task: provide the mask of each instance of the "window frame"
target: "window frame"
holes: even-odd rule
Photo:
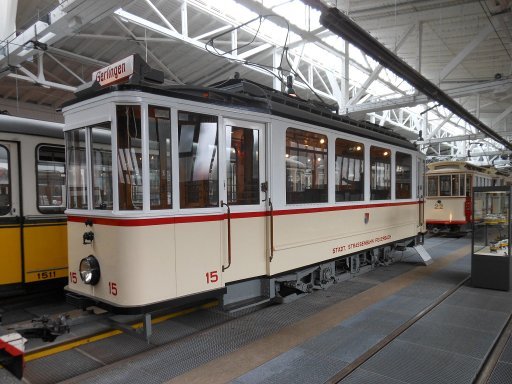
[[[66,149],[65,145],[56,144],[50,143],[39,143],[35,149],[35,166],[36,188],[36,207],[39,213],[44,214],[63,214],[67,208],[68,200],[67,172],[67,165],[66,167],[67,158]],[[40,163],[39,156],[39,152],[42,147],[51,147],[60,148],[64,149],[64,160],[63,164],[64,168],[64,180],[65,192],[63,196],[65,200],[65,206],[61,209],[54,209],[60,207],[50,208],[47,210],[42,210],[39,203],[39,195],[40,197],[39,188],[39,171],[38,166]]]
[[[333,141],[334,141],[334,185],[334,204],[343,203],[360,202],[365,201],[365,191],[367,183],[366,170],[367,163],[366,152],[367,147],[368,149],[368,144],[362,141],[356,141],[356,139],[349,139],[345,137],[335,136]],[[361,199],[353,200],[338,200],[337,197],[338,187],[343,184],[337,184],[336,174],[337,168],[337,161],[338,157],[339,157],[351,160],[358,160],[362,162],[360,166],[361,171],[359,174],[360,181],[362,182],[362,189],[360,193]],[[352,143],[361,146],[361,154],[360,158],[338,156],[337,149],[337,144],[338,140],[342,141],[346,143]],[[343,171],[343,167],[340,171],[340,178],[342,177]],[[347,165],[350,166],[350,163]],[[354,166],[355,169],[355,163]]]
[[[7,172],[7,178],[9,191],[8,210],[1,210],[1,207],[0,210],[0,216],[5,216],[9,214],[12,210],[12,203],[13,205],[12,196],[12,186],[11,167],[12,169],[11,162],[10,152],[9,148],[1,144],[0,143],[0,148],[4,148],[6,152],[7,156],[7,163],[8,167]]]
[[[369,155],[370,181],[369,186],[370,192],[369,201],[393,201],[393,183],[395,172],[393,165],[393,150],[389,147],[382,147],[380,142],[378,145],[371,144],[369,148]],[[388,197],[382,198],[372,198],[373,193],[372,191],[373,181],[372,168],[375,162],[372,162],[372,148],[383,150],[388,152],[387,158],[389,159],[389,163],[380,162],[382,163],[380,164],[389,165],[389,189],[387,189]],[[375,170],[375,176],[377,179],[377,173]],[[375,188],[377,185],[377,181],[376,179]],[[377,160],[375,164],[378,164]]]
[[[285,170],[284,177],[284,205],[289,206],[315,204],[329,204],[330,185],[331,185],[329,174],[329,161],[330,163],[329,151],[330,141],[332,141],[332,137],[327,133],[314,131],[308,128],[297,128],[294,126],[287,125],[284,131],[284,159],[285,157],[284,166]],[[325,143],[319,143],[325,145],[325,152],[322,154],[323,158],[324,174],[323,172],[325,183],[324,181],[325,188],[317,188],[321,192],[320,196],[325,195],[325,199],[321,201],[290,202],[288,200],[288,194],[292,192],[288,192],[288,168],[286,162],[288,158],[288,132],[291,130],[301,132],[308,135],[315,136],[320,140],[325,139]],[[308,155],[313,153],[313,160],[316,160],[319,152],[315,150],[311,151],[306,151],[305,149],[297,148],[291,148],[292,150],[305,151]],[[310,176],[313,180],[313,175]],[[303,193],[306,189],[304,187]]]
[[[221,152],[226,149],[223,140],[225,141],[223,115],[218,113],[218,111],[212,110],[207,108],[201,109],[194,108],[188,105],[184,106],[170,107],[171,111],[176,114],[176,125],[174,134],[171,127],[171,138],[176,134],[176,149],[174,152],[175,165],[172,169],[177,171],[173,175],[176,181],[175,194],[175,208],[183,212],[188,212],[192,210],[209,210],[221,208],[221,201],[224,196],[224,191],[221,187],[221,181],[225,181],[225,173],[223,169],[225,162],[224,158]],[[217,201],[215,205],[210,205],[186,206],[182,204],[183,198],[181,183],[187,182],[182,180],[181,173],[180,140],[181,133],[180,122],[180,113],[185,113],[215,118],[216,130],[216,139],[215,137],[216,152],[214,157],[216,157],[216,169],[217,177],[216,181]],[[210,188],[208,183],[208,189],[207,194],[210,194]],[[194,138],[192,138],[192,143],[194,142]],[[173,120],[171,118],[171,125]]]
[[[224,115],[222,127],[224,135],[224,147],[219,149],[219,153],[225,153],[224,161],[224,172],[222,176],[225,182],[225,194],[226,200],[231,207],[253,207],[262,206],[261,191],[261,186],[265,177],[264,163],[265,159],[264,146],[264,142],[265,124],[261,122],[254,123],[249,121],[226,117]],[[254,202],[250,203],[240,203],[229,200],[229,187],[228,168],[231,163],[231,150],[228,155],[228,148],[233,149],[232,145],[232,134],[228,135],[228,127],[232,130],[235,128],[245,131],[251,131],[256,132],[258,140],[257,141],[257,147],[253,147],[253,151],[251,155],[254,157],[255,153],[257,154],[255,162],[253,157],[253,168],[256,163],[257,165],[257,176],[256,197]],[[228,136],[231,137],[231,140],[228,144]],[[219,173],[219,179],[221,177]]]
[[[404,200],[413,198],[413,158],[411,154],[400,151],[395,151],[394,155],[395,161],[394,169],[395,199],[398,200]],[[409,188],[409,197],[398,197],[398,185],[399,185],[397,176],[398,172],[397,171],[397,167],[403,165],[398,163],[397,159],[399,155],[404,157],[408,157],[410,161],[409,164],[409,176],[408,180]],[[399,184],[405,184],[404,182]],[[393,181],[393,176],[392,179]]]

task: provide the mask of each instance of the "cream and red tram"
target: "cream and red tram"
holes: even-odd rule
[[[425,200],[425,217],[428,230],[436,234],[441,232],[458,233],[470,230],[472,212],[471,196],[474,187],[497,186],[510,185],[511,177],[493,167],[478,166],[464,161],[441,161],[428,164],[427,177],[427,194]]]
[[[370,124],[349,120],[318,106],[244,80],[233,80],[214,88],[151,85],[147,77],[158,77],[136,56],[128,59],[128,79],[123,83],[100,86],[119,63],[105,70],[93,87],[77,95],[77,99],[64,107],[68,179],[69,292],[71,301],[79,305],[93,303],[121,313],[141,313],[162,306],[199,297],[224,295],[224,304],[278,296],[286,290],[304,291],[329,285],[366,263],[376,263],[395,242],[418,242],[424,232],[422,194],[423,158],[412,144],[389,130]]]

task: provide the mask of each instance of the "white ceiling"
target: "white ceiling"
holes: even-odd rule
[[[275,65],[275,58],[281,58],[283,33],[264,36],[262,31],[255,37],[256,22],[248,25],[249,29],[240,29],[216,39],[217,47],[225,52],[238,47],[228,58],[215,56],[205,51],[205,43],[222,28],[227,29],[245,22],[255,15],[282,15],[289,19],[290,31],[300,36],[299,41],[289,40],[289,62],[324,100],[339,102],[342,110],[357,118],[367,118],[405,132],[423,130],[424,136],[432,140],[428,154],[439,152],[459,156],[474,148],[492,152],[502,148],[498,145],[477,146],[478,136],[467,136],[470,140],[456,141],[447,137],[474,134],[474,130],[442,107],[435,107],[419,94],[415,97],[404,94],[404,84],[387,70],[380,71],[377,82],[366,81],[377,65],[373,60],[361,58],[350,48],[351,63],[348,93],[343,73],[344,43],[318,24],[318,13],[309,11],[300,1],[272,0],[237,0],[238,4],[253,11],[244,13],[228,0],[108,0],[62,0],[62,12],[52,17],[51,23],[30,40],[40,40],[48,30],[56,34],[47,41],[47,50],[33,49],[33,42],[25,44],[25,56],[19,56],[21,38],[10,39],[9,56],[5,54],[5,42],[0,44],[0,110],[6,110],[13,115],[61,121],[62,117],[54,110],[73,96],[71,90],[90,79],[91,73],[100,67],[136,52],[147,58],[150,65],[163,70],[169,82],[206,85],[232,77],[236,71],[243,77],[271,86],[280,85],[268,71],[239,63],[234,59],[245,59],[269,68]],[[340,9],[393,52],[398,45],[397,55],[507,139],[512,136],[512,16],[508,0],[331,0],[322,2]],[[19,0],[16,21],[17,34],[26,31],[33,32],[36,20],[48,22],[48,13],[59,5],[59,1],[43,0]],[[295,80],[301,97],[316,98],[300,79]],[[283,19],[273,16],[267,20],[286,27]],[[388,95],[376,93],[377,85],[388,88]],[[302,30],[294,25],[308,22],[311,30]],[[332,53],[338,62],[329,60],[325,52]],[[282,69],[290,68],[285,61]],[[122,6],[123,12],[113,12]]]

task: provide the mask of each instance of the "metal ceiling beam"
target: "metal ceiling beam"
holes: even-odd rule
[[[348,12],[349,16],[355,20],[366,29],[374,31],[385,29],[394,28],[418,22],[441,21],[446,20],[464,15],[468,16],[473,15],[481,15],[482,11],[481,7],[478,1],[470,3],[460,4],[447,7],[441,7],[433,9],[420,11],[416,10],[413,12],[405,14],[393,14],[388,16],[380,15],[368,15],[368,11],[362,12],[356,10]]]
[[[49,46],[75,32],[85,24],[97,22],[106,16],[110,15],[112,11],[120,7],[133,1],[134,0],[112,0],[108,1],[100,0],[68,0],[60,4],[47,15],[47,23],[39,20],[32,25],[19,35],[9,40],[0,43],[0,69],[19,65],[32,56],[40,49],[45,50],[43,43]],[[8,71],[0,72],[0,77],[7,75]]]
[[[421,104],[425,104],[431,101],[430,98],[424,95],[415,95],[413,96],[404,96],[404,97],[376,102],[372,102],[350,106],[346,108],[346,113],[365,113],[379,111],[394,108],[409,107]],[[492,91],[497,88],[508,86],[512,85],[512,79],[506,79],[489,82],[479,83],[463,87],[448,89],[444,91],[453,98],[463,97]]]
[[[346,105],[349,106],[356,104],[360,100],[364,93],[375,79],[377,79],[381,71],[384,67],[379,63],[377,66],[366,80],[353,98],[352,97]],[[395,48],[395,54],[405,42],[415,28],[415,26],[413,23],[400,39]]]
[[[369,34],[336,8],[328,8],[318,1],[309,0],[308,3],[312,2],[320,5],[322,13],[320,19],[321,24],[343,38],[350,41],[357,46],[364,52],[390,69],[423,93],[432,99],[437,101],[491,138],[505,147],[512,150],[512,145],[509,141],[502,137],[471,114],[443,91],[391,52],[384,46]]]
[[[493,25],[489,22],[485,27],[481,29],[479,33],[473,38],[471,42],[466,45],[441,71],[439,75],[439,79],[442,80],[448,76],[467,56],[470,53],[481,43],[485,40],[494,29]]]

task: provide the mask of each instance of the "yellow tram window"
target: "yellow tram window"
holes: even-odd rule
[[[37,208],[42,213],[63,213],[66,207],[65,190],[65,150],[63,146],[57,146],[39,145],[37,149],[36,174],[37,182]]]
[[[360,201],[364,200],[364,144],[342,139],[336,139],[335,146],[335,182],[336,180],[335,190],[336,202],[347,201]]]
[[[11,197],[10,178],[9,165],[10,167],[9,152],[6,147],[0,145],[0,215],[5,215],[9,213],[11,209]]]
[[[388,149],[374,146],[370,146],[370,155],[371,181],[370,186],[371,196],[371,200],[387,200],[391,199],[391,151]]]
[[[67,164],[68,199],[69,208],[74,209],[88,209],[88,194],[87,190],[88,180],[88,175],[86,161],[86,143],[85,139],[86,135],[86,128],[81,128],[66,132]]]
[[[117,125],[117,151],[118,173],[119,210],[142,210],[143,206],[143,185],[142,148],[141,106],[136,105],[116,105]]]
[[[179,159],[180,207],[185,208],[194,208],[215,207],[219,206],[218,173],[218,118],[214,116],[190,112],[178,111]]]
[[[259,204],[259,131],[254,129],[245,128],[230,126],[226,126],[226,155],[227,199],[229,204],[242,205]]]
[[[406,199],[411,198],[412,194],[412,159],[411,155],[402,153],[400,152],[396,152],[396,189],[395,193],[396,195],[396,199]]]
[[[292,128],[288,128],[286,132],[286,204],[297,204],[327,202],[328,197],[327,170],[328,159],[327,148],[327,136]]]
[[[91,154],[92,170],[93,205],[94,209],[113,209],[112,178],[112,158],[110,122],[105,122],[91,127],[91,144],[92,150]]]
[[[171,138],[170,109],[153,106],[149,106],[148,114],[149,122],[148,130],[149,138],[149,167],[150,189],[150,209],[168,209],[172,208],[171,149]]]

